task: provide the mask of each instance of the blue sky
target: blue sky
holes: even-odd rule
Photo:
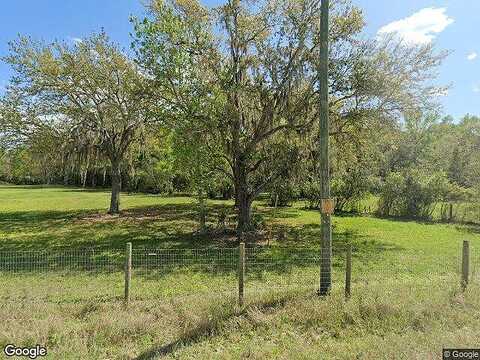
[[[367,23],[366,33],[370,36],[374,36],[380,31],[386,32],[395,31],[409,42],[424,42],[433,41],[439,49],[447,49],[453,51],[440,69],[439,83],[452,85],[447,96],[442,98],[445,113],[453,116],[457,120],[466,113],[480,115],[480,43],[478,35],[478,14],[480,14],[480,0],[406,0],[398,1],[376,0],[351,0],[363,9]],[[0,56],[6,55],[8,50],[7,42],[16,38],[19,33],[46,40],[61,39],[71,40],[86,36],[93,31],[98,31],[103,27],[112,39],[128,48],[130,41],[129,35],[131,28],[128,19],[130,15],[142,15],[143,8],[141,0],[17,0],[3,2],[0,14]],[[0,62],[0,92],[5,85],[10,75],[9,66]],[[206,5],[214,5],[220,1],[208,0]]]

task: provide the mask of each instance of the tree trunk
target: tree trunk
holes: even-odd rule
[[[92,171],[92,173],[91,184],[92,188],[96,188],[97,172],[95,167]]]
[[[238,190],[237,190],[238,188],[238,184],[234,185],[234,207],[238,209],[239,207],[239,203]]]
[[[109,213],[112,214],[118,214],[120,209],[120,202],[121,180],[121,175],[120,162],[116,160],[111,162],[111,180],[112,184],[111,199]]]
[[[98,157],[99,151],[97,147],[97,149],[94,158],[94,160],[91,174],[92,176],[91,180],[91,184],[92,188],[94,188],[96,187],[97,175],[98,171],[97,170]]]
[[[86,186],[87,177],[88,171],[86,168],[85,170],[81,171],[81,176],[82,188],[85,188]]]
[[[107,173],[106,168],[105,166],[103,169],[103,174],[102,187],[105,187],[106,181],[106,171]]]
[[[88,170],[90,166],[90,157],[88,153],[86,155],[86,161],[85,168],[82,175],[82,187],[85,188],[86,186],[87,178],[88,174]]]
[[[242,234],[250,228],[251,206],[252,201],[248,189],[248,181],[247,176],[246,167],[242,161],[241,161],[239,156],[235,162],[234,176],[235,178],[235,199],[236,207],[238,211],[237,234],[239,241],[242,241]]]
[[[200,188],[198,191],[199,217],[199,231],[202,233],[206,231],[206,214],[205,201],[204,197],[203,192]]]
[[[250,226],[251,214],[251,201],[247,191],[245,187],[241,187],[238,192],[238,225],[237,230],[239,239],[241,239],[244,232],[249,230]]]

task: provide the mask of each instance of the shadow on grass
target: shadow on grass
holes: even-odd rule
[[[373,218],[380,219],[392,222],[414,223],[418,224],[427,225],[452,224],[469,224],[473,225],[476,223],[465,223],[449,222],[439,219],[434,219],[418,218],[403,216],[390,216],[374,214],[367,215]]]
[[[126,242],[132,242],[134,246],[183,248],[205,246],[215,244],[214,239],[207,239],[208,234],[196,234],[196,210],[191,204],[176,204],[174,205],[162,205],[154,207],[145,207],[128,209],[117,216],[110,216],[104,211],[93,210],[89,211],[42,211],[8,212],[0,213],[0,227],[5,237],[0,246],[0,250],[30,250],[66,248],[71,249],[79,249],[87,247],[102,248],[123,248]]]
[[[201,342],[207,337],[211,337],[217,335],[221,330],[223,325],[227,322],[232,319],[241,317],[248,313],[250,307],[264,311],[284,308],[288,302],[294,297],[298,299],[299,294],[291,295],[278,296],[274,299],[252,303],[240,311],[236,311],[234,305],[230,304],[228,312],[220,312],[220,317],[217,312],[204,321],[201,321],[199,325],[188,330],[176,340],[164,345],[156,346],[144,352],[135,358],[135,360],[151,360],[170,355],[178,349],[184,346],[193,345]],[[312,294],[302,296],[312,297]]]
[[[480,225],[478,224],[471,223],[460,226],[455,226],[455,229],[461,232],[471,234],[480,234]]]
[[[5,258],[0,258],[0,269],[11,269],[29,271],[37,269],[52,270],[66,268],[86,270],[105,269],[122,270],[125,242],[132,242],[134,250],[133,262],[136,269],[148,271],[161,270],[166,274],[182,267],[197,267],[198,270],[228,272],[236,271],[238,258],[238,244],[233,227],[236,219],[229,204],[209,204],[208,215],[210,231],[202,233],[197,232],[197,209],[194,202],[129,208],[117,216],[111,216],[102,211],[95,210],[83,211],[32,211],[0,213],[0,227],[5,237],[0,246]],[[254,238],[247,246],[256,248],[247,252],[247,262],[259,264],[278,273],[289,271],[295,267],[303,267],[318,264],[320,253],[320,224],[293,226],[267,224],[262,236],[274,245],[266,246],[265,241],[259,242]],[[346,244],[355,244],[354,257],[365,260],[376,258],[380,252],[402,250],[402,248],[373,240],[353,231],[339,232],[334,229],[333,240],[334,258],[343,259]],[[257,210],[266,220],[280,216],[289,217],[300,216],[297,210],[291,209],[278,213],[272,208]],[[226,213],[226,229],[218,230],[218,219]],[[340,260],[333,265],[344,263]]]

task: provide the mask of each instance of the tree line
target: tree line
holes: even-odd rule
[[[162,193],[193,192],[201,205],[207,196],[235,200],[239,232],[250,230],[252,202],[262,193],[269,193],[271,205],[284,206],[299,198],[306,199],[310,207],[316,208],[320,205],[319,155],[318,151],[320,91],[318,73],[320,21],[320,0],[263,0],[255,4],[233,0],[214,8],[208,8],[193,0],[154,1],[149,2],[144,18],[131,18],[132,28],[131,51],[124,50],[102,31],[73,44],[61,41],[47,42],[22,36],[10,43],[10,53],[3,59],[12,67],[14,74],[0,103],[0,176],[3,181],[19,184],[57,184],[111,188],[110,214],[120,212],[120,190]],[[372,193],[379,196],[379,212],[383,214],[429,218],[437,202],[459,201],[476,195],[479,184],[480,118],[467,115],[458,123],[441,112],[438,102],[446,87],[435,86],[436,72],[448,53],[437,50],[433,44],[411,45],[394,36],[367,38],[364,33],[365,21],[363,11],[346,0],[332,1],[330,13],[328,94],[329,98],[331,183],[337,212]]]

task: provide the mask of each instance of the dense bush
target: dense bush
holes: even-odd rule
[[[307,202],[307,207],[311,209],[316,209],[320,208],[321,202],[321,188],[320,183],[317,179],[312,181],[308,181],[303,184],[302,189],[302,195],[305,199]]]
[[[270,193],[269,206],[279,206],[281,207],[290,206],[293,201],[297,200],[300,194],[299,189],[295,185],[288,181],[283,182],[279,182],[274,185],[271,190]]]
[[[355,202],[364,199],[374,185],[374,177],[371,176],[369,169],[362,167],[357,167],[349,170],[339,176],[337,176],[332,179],[331,188],[332,194],[336,201],[335,206],[335,211],[344,211],[348,205],[353,205]]]
[[[446,199],[452,189],[444,172],[427,173],[419,169],[406,169],[406,170],[389,174],[386,178],[381,190],[379,202],[379,214],[385,216],[402,216],[426,219],[430,219],[437,203]]]
[[[367,170],[359,169],[353,169],[345,173],[334,177],[331,182],[331,193],[335,200],[335,211],[345,211],[348,205],[352,205],[365,198],[372,188],[375,182],[373,177],[369,176]],[[303,184],[301,193],[307,202],[307,208],[316,209],[320,208],[321,202],[321,189],[320,182],[316,180],[306,182]]]
[[[124,176],[128,179],[132,179],[135,180],[130,182],[131,186],[128,190],[135,191],[158,194],[160,193],[165,194],[169,194],[173,193],[174,189],[172,180],[173,176],[167,172],[159,170],[154,168],[153,170],[147,171],[142,170],[135,174],[135,177],[131,177]]]
[[[234,193],[234,189],[232,184],[229,180],[224,177],[219,176],[215,181],[211,181],[208,185],[207,194],[208,198],[213,199],[222,198],[220,199],[226,200],[231,199]]]

